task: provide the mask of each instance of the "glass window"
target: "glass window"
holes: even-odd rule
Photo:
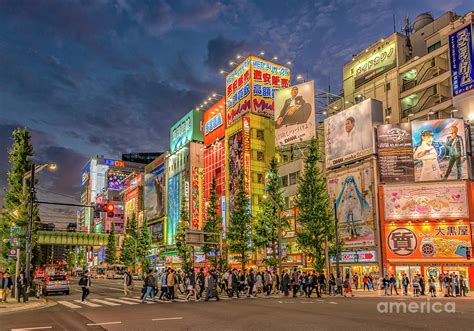
[[[257,182],[260,184],[264,184],[264,175],[259,173],[258,175],[257,173]]]
[[[288,177],[286,174],[285,176],[281,176],[280,178],[281,184],[283,187],[287,187],[288,185]]]
[[[264,131],[262,130],[256,130],[256,138],[260,140],[264,140]]]
[[[265,161],[264,152],[260,151],[257,151],[256,156],[257,154],[257,161]]]
[[[299,172],[293,172],[295,173],[290,173],[289,178],[289,185],[293,185],[297,184],[297,180],[298,178]]]
[[[441,41],[439,41],[434,44],[428,47],[428,53],[429,53],[441,47]]]

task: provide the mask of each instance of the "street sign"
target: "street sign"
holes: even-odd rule
[[[13,246],[20,247],[20,243],[19,238],[21,231],[21,227],[14,226],[10,226],[10,245]]]
[[[16,257],[16,254],[17,250],[15,249],[10,249],[9,251],[9,255],[7,256],[12,257]]]

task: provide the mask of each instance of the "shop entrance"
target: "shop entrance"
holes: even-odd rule
[[[419,266],[396,266],[396,275],[395,275],[397,283],[397,287],[401,288],[402,286],[402,278],[404,274],[409,277],[410,282],[410,286],[411,284],[414,276],[419,274],[420,276],[421,274],[421,267]]]

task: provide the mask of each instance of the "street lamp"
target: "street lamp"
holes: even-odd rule
[[[276,206],[278,213],[278,222],[279,226],[278,231],[278,272],[280,279],[280,283],[281,281],[282,268],[281,251],[282,232],[282,228],[281,215],[282,209],[280,205],[275,201],[273,197],[265,194],[263,196],[264,200],[265,199],[269,198],[272,203],[272,204],[276,205]]]
[[[24,174],[23,179],[23,192],[26,193],[26,180],[30,177],[30,184],[29,201],[28,226],[26,240],[26,257],[25,276],[30,284],[30,272],[31,250],[31,240],[33,217],[33,209],[35,194],[35,174],[41,171],[46,168],[48,168],[51,170],[55,170],[57,166],[53,163],[48,163],[36,166],[34,163],[31,164],[31,170]],[[17,256],[17,260],[15,280],[17,280],[18,275],[19,271],[19,256]]]

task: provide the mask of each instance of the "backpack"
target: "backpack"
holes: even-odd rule
[[[85,286],[87,283],[87,279],[86,281],[85,277],[81,277],[78,283],[78,285],[83,286]]]

